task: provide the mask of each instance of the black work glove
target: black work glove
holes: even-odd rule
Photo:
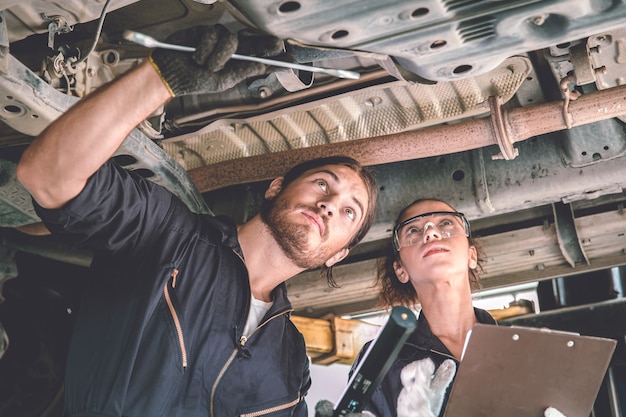
[[[177,32],[167,38],[166,43],[195,47],[196,52],[183,52],[157,48],[152,53],[150,57],[151,62],[170,91],[173,96],[203,93],[212,93],[224,91],[233,87],[245,79],[265,73],[267,67],[259,63],[231,59],[231,55],[236,52],[244,55],[267,56],[275,55],[283,51],[283,44],[281,40],[272,36],[258,35],[242,35],[241,39],[220,24],[213,26],[197,26]]]
[[[328,400],[322,399],[316,403],[315,408],[315,412],[314,417],[332,417],[334,410],[334,404]],[[358,413],[347,413],[344,417],[376,417],[371,413],[365,410]]]

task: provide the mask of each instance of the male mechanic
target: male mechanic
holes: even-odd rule
[[[36,210],[48,228],[59,238],[96,250],[92,267],[94,273],[79,312],[68,359],[66,382],[66,411],[72,416],[174,417],[179,416],[308,416],[304,399],[311,382],[303,337],[289,320],[291,309],[283,282],[302,271],[316,267],[330,268],[364,237],[375,216],[376,188],[372,176],[351,158],[334,157],[306,162],[270,183],[260,213],[244,224],[236,226],[231,220],[193,213],[170,192],[108,161],[132,129],[175,95],[222,91],[266,70],[263,65],[229,60],[237,48],[238,38],[222,26],[187,30],[182,37],[198,48],[195,54],[156,50],[151,57],[115,81],[90,94],[50,125],[26,150],[17,168],[18,178],[33,196]]]

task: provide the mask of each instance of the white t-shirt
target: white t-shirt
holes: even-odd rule
[[[251,304],[249,314],[244,330],[243,335],[249,335],[251,331],[257,327],[261,320],[273,304],[273,302],[265,302],[257,299],[252,296],[251,299]]]

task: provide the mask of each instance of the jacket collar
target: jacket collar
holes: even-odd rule
[[[284,282],[275,287],[272,293],[273,305],[270,309],[269,314],[275,314],[286,310],[290,310],[289,315],[293,309],[291,304],[288,298],[287,293],[286,283]]]
[[[429,350],[433,350],[451,355],[447,347],[442,343],[440,339],[433,334],[425,316],[420,312],[418,319],[417,326],[413,333],[409,337],[408,342],[417,346],[422,349]],[[480,308],[474,307],[474,312],[478,322],[485,324],[497,324],[494,318],[486,311]]]
[[[214,226],[221,234],[221,243],[229,247],[239,255],[243,260],[243,253],[238,241],[237,226],[233,219],[227,216],[218,215],[220,216],[209,216],[209,219],[211,219]]]

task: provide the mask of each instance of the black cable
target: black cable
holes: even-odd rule
[[[101,32],[106,14],[108,8],[111,0],[107,0],[103,7],[98,23],[98,27],[94,41],[91,47],[88,52],[75,63],[74,66],[75,68],[79,64],[85,61],[88,57],[94,50],[97,45]]]

